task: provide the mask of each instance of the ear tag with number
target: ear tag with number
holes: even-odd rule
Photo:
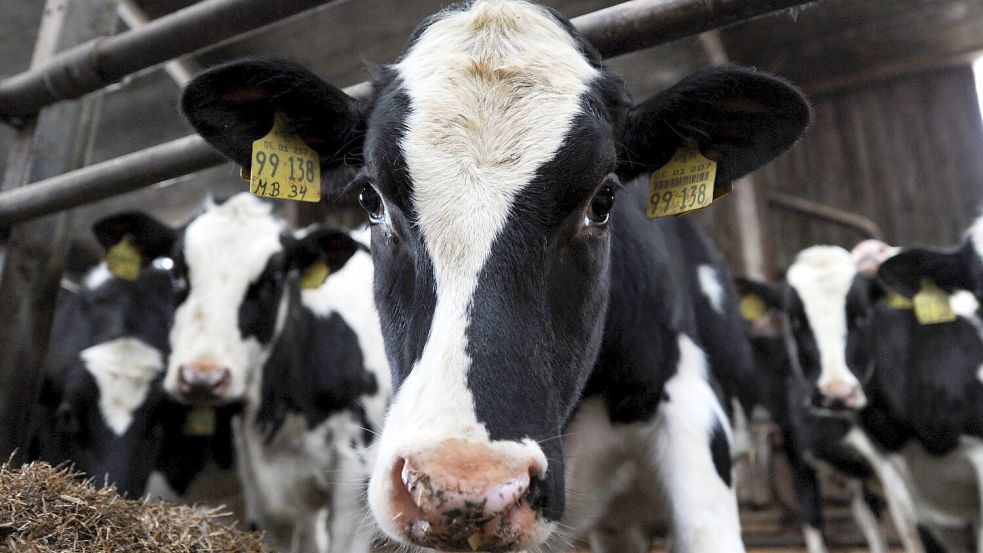
[[[196,407],[189,411],[185,419],[182,429],[182,433],[186,436],[196,436],[200,437],[213,435],[216,430],[216,414],[214,408],[204,407]]]
[[[889,308],[897,310],[908,310],[913,308],[913,301],[894,291],[888,290],[886,300]]]
[[[330,274],[330,269],[326,261],[323,257],[305,269],[301,276],[300,283],[301,288],[306,290],[315,289],[321,286],[326,280]]]
[[[748,322],[755,322],[765,317],[767,312],[767,307],[764,301],[758,296],[754,294],[749,294],[742,297],[740,301],[739,308],[741,314],[744,320]]]
[[[121,241],[108,250],[105,260],[109,271],[117,277],[124,280],[133,281],[138,280],[142,263],[142,256],[132,243],[132,235],[126,234]]]
[[[923,325],[937,324],[955,321],[957,317],[950,304],[950,295],[927,279],[923,279],[921,290],[913,297],[913,305],[916,317],[919,323]]]
[[[321,180],[319,155],[298,137],[288,134],[287,129],[287,117],[278,111],[275,115],[273,127],[267,135],[253,142],[250,172],[250,192],[257,196],[298,201],[319,202]]]
[[[677,215],[704,208],[710,205],[714,198],[714,185],[717,163],[703,156],[695,146],[680,146],[668,163],[651,174],[650,179],[647,212],[648,218]]]

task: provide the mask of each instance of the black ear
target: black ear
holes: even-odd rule
[[[956,289],[977,290],[972,276],[972,269],[965,247],[956,251],[914,247],[904,249],[899,253],[886,260],[880,265],[877,274],[881,281],[889,288],[907,297],[913,297],[921,288],[922,279],[927,278],[946,291],[950,292]]]
[[[716,183],[719,190],[728,188],[729,183],[766,163],[793,145],[810,123],[812,115],[810,106],[798,89],[777,77],[750,69],[731,66],[707,68],[691,75],[667,90],[636,106],[629,112],[619,154],[619,174],[623,179],[656,169],[664,165],[681,145],[696,146],[705,157],[717,162]]]
[[[181,109],[195,130],[207,141],[236,163],[248,170],[250,166],[252,143],[271,131],[276,111],[282,112],[288,120],[287,129],[290,134],[297,136],[318,153],[323,167],[331,167],[346,161],[358,164],[361,158],[363,117],[355,100],[302,67],[287,61],[271,59],[243,59],[212,68],[196,76],[185,88],[181,100]]]
[[[736,290],[742,299],[747,296],[752,295],[758,296],[765,304],[769,309],[781,310],[783,307],[783,295],[779,284],[765,282],[759,281],[742,276],[738,276],[734,278]]]
[[[342,268],[345,264],[358,250],[362,245],[346,233],[336,229],[326,228],[316,228],[301,238],[293,240],[287,249],[288,263],[302,271],[319,260],[326,260],[329,269],[332,273]]]
[[[148,263],[158,257],[169,255],[178,233],[173,229],[142,212],[125,212],[106,217],[98,221],[93,225],[92,230],[100,244],[107,250],[120,243],[125,236],[129,235],[133,246],[139,251],[144,264]]]

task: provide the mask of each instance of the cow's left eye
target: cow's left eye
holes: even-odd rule
[[[592,227],[604,226],[608,221],[610,217],[610,213],[615,205],[615,200],[616,192],[614,184],[609,182],[604,184],[599,188],[587,209],[585,215],[585,226]]]

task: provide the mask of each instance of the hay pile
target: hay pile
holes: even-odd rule
[[[188,506],[164,504],[122,499],[113,489],[95,489],[91,484],[78,481],[67,468],[55,468],[43,463],[33,463],[14,469],[6,464],[0,466],[0,552],[33,553],[77,552],[94,553],[164,552],[171,553],[217,553],[221,552],[268,553],[257,533],[245,532],[222,524],[217,520],[226,514],[219,509],[205,510]]]

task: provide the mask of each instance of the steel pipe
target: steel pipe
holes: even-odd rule
[[[125,76],[296,14],[334,0],[206,0],[149,22],[144,26],[112,36],[101,37],[59,53],[43,66],[0,80],[0,117],[9,120],[34,114],[41,108],[57,101],[76,98],[118,81]]]
[[[195,136],[161,145],[33,184],[17,191],[0,194],[0,227],[37,216],[99,200],[150,185],[157,182],[220,164],[223,160],[202,140]],[[608,58],[709,30],[718,26],[756,17],[773,11],[814,2],[799,0],[632,0],[627,2],[575,18],[572,24]],[[354,97],[363,97],[372,91],[369,83],[360,83],[345,90]],[[208,0],[200,4],[240,4],[245,0]],[[181,155],[173,155],[178,142],[182,142]],[[0,106],[2,101],[4,82],[0,82]],[[294,0],[283,4],[297,5],[303,2]],[[148,29],[163,17],[140,30]],[[156,56],[156,63],[167,59]]]
[[[811,217],[830,222],[853,229],[869,238],[883,240],[883,234],[878,224],[871,219],[860,214],[791,195],[778,192],[768,192],[767,201],[770,205]]]

